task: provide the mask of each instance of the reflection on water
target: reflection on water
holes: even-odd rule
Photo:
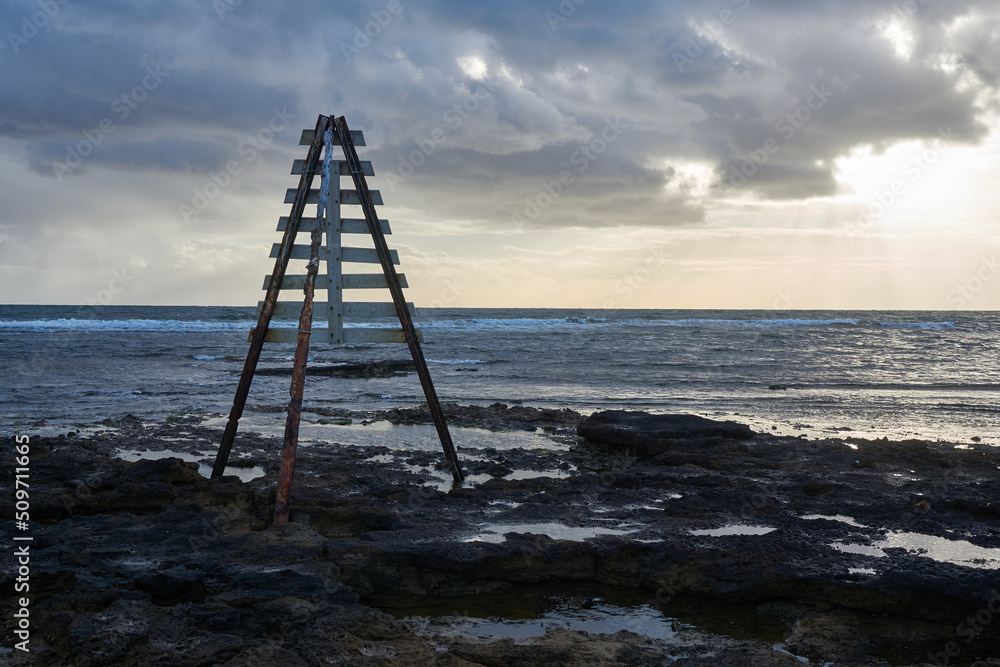
[[[840,515],[829,515],[813,514],[811,515],[803,515],[798,518],[806,520],[816,520],[820,519],[840,522],[857,527],[865,527],[853,518],[848,516]]]
[[[648,604],[625,608],[599,602],[586,608],[560,608],[548,610],[538,618],[526,619],[479,618],[448,616],[435,618],[419,617],[407,617],[402,619],[416,634],[429,637],[442,636],[461,637],[484,641],[494,641],[500,639],[524,639],[541,636],[554,629],[561,628],[594,634],[611,634],[625,630],[652,638],[665,640],[673,638],[676,633],[673,627],[677,620],[668,618]]]
[[[303,411],[298,445],[305,447],[334,443],[353,446],[381,446],[394,450],[441,451],[441,445],[435,426],[430,424],[394,424],[384,420],[346,425],[317,423],[322,417]],[[542,431],[496,431],[450,425],[449,430],[460,456],[463,449],[481,449],[492,448],[503,450],[518,448],[563,451],[568,450],[569,446],[546,437]],[[239,429],[278,438],[283,437],[284,419],[271,414],[247,414],[241,420]],[[227,418],[220,417],[204,421],[204,426],[221,428],[225,426]]]
[[[840,552],[878,558],[886,557],[885,549],[902,548],[913,554],[930,558],[936,561],[983,569],[1000,569],[1000,549],[980,547],[964,540],[957,540],[911,532],[889,531],[880,539],[869,545],[837,541],[829,545]],[[843,523],[860,528],[869,528],[852,517],[841,515],[815,515],[802,515],[800,519],[811,520],[824,519]],[[859,573],[874,574],[863,569],[858,569]]]
[[[555,540],[581,541],[603,535],[625,535],[635,532],[636,529],[618,529],[589,526],[569,526],[554,522],[544,523],[501,525],[487,525],[481,528],[480,532],[476,535],[463,539],[464,542],[477,542],[498,543],[505,542],[507,533],[526,533],[547,536]]]
[[[190,454],[166,449],[156,451],[120,450],[115,454],[120,459],[131,462],[142,460],[157,460],[167,458],[178,458],[184,461],[198,463],[198,471],[204,478],[210,478],[216,453],[204,453]],[[225,475],[237,476],[242,482],[248,482],[253,479],[264,476],[265,472],[261,466],[243,467],[227,466],[224,472]]]
[[[902,548],[913,554],[930,558],[939,562],[945,562],[978,569],[1000,569],[1000,549],[980,547],[964,540],[951,540],[946,538],[916,533],[902,532],[888,532],[884,539],[870,545],[834,543],[831,546],[839,551],[873,557],[886,557],[885,549]]]
[[[727,536],[756,536],[768,534],[778,529],[777,528],[758,526],[734,525],[724,527],[715,529],[695,530],[689,531],[691,535],[720,537]]]

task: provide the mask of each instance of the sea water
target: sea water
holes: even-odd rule
[[[548,309],[420,309],[415,320],[425,335],[424,350],[441,400],[467,404],[516,403],[581,411],[620,409],[689,413],[744,422],[754,428],[784,434],[859,436],[1000,443],[1000,316],[995,312],[614,310]],[[32,424],[85,424],[129,414],[151,419],[197,410],[217,418],[228,413],[248,348],[247,332],[255,322],[253,307],[74,306],[0,306],[0,429],[5,433],[24,430]],[[416,375],[362,379],[309,377],[305,389],[305,410],[337,408],[368,410],[417,405],[424,400]],[[247,423],[281,421],[278,411],[287,404],[289,375],[257,376],[248,399]],[[409,358],[404,345],[311,346],[309,363],[318,364]],[[294,345],[267,344],[259,367],[290,368]],[[392,320],[378,320],[353,326],[392,326]],[[275,321],[271,325],[295,327],[293,320]]]

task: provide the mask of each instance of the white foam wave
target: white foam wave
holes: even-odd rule
[[[449,365],[461,365],[480,364],[484,364],[488,363],[487,361],[475,359],[471,360],[441,360],[427,359],[427,363],[433,363]]]
[[[415,324],[418,328],[463,331],[494,331],[575,330],[580,326],[604,328],[611,327],[691,327],[758,328],[851,326],[861,324],[858,319],[806,319],[790,318],[769,320],[759,319],[721,319],[699,318],[671,319],[646,319],[638,318],[615,320],[570,317],[566,318],[485,318],[417,320]],[[246,332],[256,325],[255,320],[233,321],[203,320],[103,319],[65,318],[0,321],[0,330],[41,332],[78,330],[113,331],[216,332],[236,331]],[[954,328],[954,322],[877,322],[878,326],[916,328]],[[392,322],[384,321],[346,322],[344,328],[395,328]],[[270,327],[276,329],[297,327],[297,322],[290,320],[273,320]],[[315,320],[313,327],[319,329],[326,328],[327,322]],[[454,363],[483,363],[480,359]]]
[[[817,320],[797,319],[793,318],[772,320],[740,320],[718,319],[706,319],[690,318],[692,319],[638,321],[645,325],[668,326],[709,326],[732,327],[762,328],[808,326],[858,325],[860,321],[856,319],[835,319]]]
[[[39,332],[73,330],[128,331],[168,331],[172,332],[199,331],[245,331],[254,326],[255,322],[234,322],[191,320],[160,320],[144,319],[110,320],[63,318],[64,319],[0,321],[0,330],[10,330]]]

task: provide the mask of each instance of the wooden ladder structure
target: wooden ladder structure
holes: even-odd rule
[[[273,273],[264,280],[265,298],[258,305],[258,322],[249,335],[250,346],[211,478],[224,473],[264,342],[296,343],[296,349],[285,429],[274,522],[277,527],[287,523],[290,488],[293,475],[309,341],[333,344],[368,343],[406,343],[411,353],[447,462],[457,483],[464,479],[441,405],[436,394],[420,344],[422,337],[413,322],[413,304],[405,301],[402,289],[407,286],[405,276],[396,272],[399,256],[389,248],[384,235],[391,233],[387,220],[378,219],[375,206],[383,204],[380,192],[369,188],[365,177],[375,175],[370,162],[359,160],[355,145],[365,146],[362,132],[349,130],[345,118],[320,115],[314,130],[303,130],[299,145],[309,145],[307,158],[293,162],[292,173],[301,177],[297,188],[286,191],[285,203],[293,205],[289,216],[279,218],[278,231],[283,231],[282,241],[274,245],[269,256],[276,259]],[[343,289],[388,288],[393,302],[344,302]],[[400,320],[401,329],[344,328],[344,319],[395,316]],[[342,234],[371,234],[375,249],[348,247],[342,245]],[[343,263],[380,263],[383,274],[364,273],[344,274]],[[299,328],[269,328],[272,317],[291,317],[299,315]],[[307,259],[306,275],[285,275],[290,259]],[[277,301],[282,290],[303,290],[303,303]],[[311,224],[310,245],[295,245],[295,239],[303,223]],[[342,218],[343,205],[360,205],[364,218]],[[327,290],[327,302],[314,304],[315,289]],[[306,204],[317,204],[317,217],[304,219]],[[340,177],[352,177],[354,189],[340,189]],[[342,147],[345,160],[332,160],[335,146]],[[326,320],[327,328],[311,329],[315,319]],[[317,172],[322,175],[321,187],[313,190],[312,183]],[[323,276],[318,269],[321,261],[326,264]]]

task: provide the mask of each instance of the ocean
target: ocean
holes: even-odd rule
[[[1000,422],[1000,313],[982,312],[507,309],[420,309],[415,320],[425,335],[424,350],[441,400],[470,404],[511,403],[589,411],[608,409],[680,412],[740,421],[760,430],[811,437],[858,436],[1000,443],[997,427]],[[63,430],[130,413],[150,420],[198,410],[218,421],[228,413],[248,347],[246,334],[255,321],[253,307],[80,306],[0,306],[0,429],[4,434]],[[340,407],[367,410],[420,404],[424,397],[414,374],[403,377],[359,379],[307,377],[303,409]],[[270,374],[254,380],[242,429],[271,424],[280,433],[290,377]],[[310,349],[311,364],[408,359],[405,345],[360,345],[341,347],[318,345]],[[290,367],[293,345],[267,344],[260,367]],[[289,319],[272,325],[295,326]],[[389,327],[390,320],[369,323]]]

